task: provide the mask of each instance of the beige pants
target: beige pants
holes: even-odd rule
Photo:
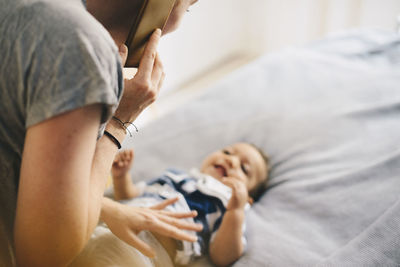
[[[142,231],[139,235],[139,237],[153,248],[156,252],[156,257],[153,259],[148,258],[136,249],[122,241],[113,234],[111,232],[108,228],[99,225],[95,230],[87,245],[80,255],[79,255],[69,267],[136,267],[134,266],[143,267],[172,267],[174,266],[166,251],[154,236],[150,232]]]

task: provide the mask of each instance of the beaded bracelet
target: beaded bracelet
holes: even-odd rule
[[[129,133],[130,137],[132,137],[132,133],[131,133],[126,125],[126,124],[133,125],[137,133],[138,131],[138,127],[137,129],[136,125],[131,122],[124,122],[118,118],[114,116],[112,116],[112,119],[116,121],[120,124],[121,124],[122,127]]]
[[[121,149],[121,145],[119,141],[118,141],[116,137],[115,137],[110,133],[108,131],[104,131],[104,135],[106,135],[108,137],[117,145],[118,149]]]

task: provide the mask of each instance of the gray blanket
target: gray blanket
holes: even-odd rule
[[[393,33],[373,31],[358,31],[328,38],[305,47],[290,49],[274,54],[267,55],[233,73],[205,91],[202,96],[149,125],[123,145],[135,148],[134,180],[149,179],[168,167],[187,169],[200,165],[205,155],[214,150],[238,141],[248,141],[260,147],[272,158],[272,168],[269,187],[258,203],[254,204],[247,218],[249,244],[246,253],[234,266],[400,266],[400,36]]]

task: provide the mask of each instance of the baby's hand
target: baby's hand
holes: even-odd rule
[[[232,195],[229,201],[227,206],[227,210],[244,209],[244,207],[248,201],[249,198],[247,188],[244,182],[234,178],[228,177],[224,177],[222,180],[225,185],[229,186],[232,190]]]
[[[114,178],[119,178],[124,177],[127,172],[129,171],[131,167],[133,162],[134,154],[133,150],[124,150],[126,151],[119,152],[116,156],[113,162],[111,171]]]

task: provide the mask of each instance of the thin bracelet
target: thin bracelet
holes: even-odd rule
[[[121,124],[122,127],[129,133],[130,137],[132,137],[132,133],[131,133],[126,125],[127,124],[133,125],[137,133],[138,131],[138,127],[137,129],[136,125],[131,122],[124,122],[118,118],[114,116],[112,116],[112,119],[116,121]]]
[[[121,145],[119,141],[110,133],[108,131],[104,131],[104,135],[108,136],[113,142],[117,145],[118,149],[121,149]]]

